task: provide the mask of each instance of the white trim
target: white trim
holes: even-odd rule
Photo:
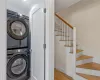
[[[46,80],[54,80],[54,0],[45,0],[45,4],[47,5],[45,5],[47,10],[46,15]]]
[[[73,66],[74,64],[73,69],[74,67],[73,79],[75,79],[76,73],[76,56],[77,58],[76,49],[76,27],[73,27],[73,59],[72,57],[73,61]]]
[[[36,5],[34,5],[30,11],[30,17],[32,13],[32,16],[36,11],[40,9],[40,7],[37,3]]]

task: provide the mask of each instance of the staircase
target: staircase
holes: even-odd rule
[[[68,47],[70,51],[66,54],[70,54],[74,57],[72,57],[74,74],[72,76],[74,80],[100,80],[100,64],[93,62],[93,57],[91,56],[84,55],[84,50],[78,48],[79,45],[76,44],[76,28],[71,25],[67,22],[61,17],[57,14],[55,14],[55,35],[56,37],[60,37],[59,40],[60,42],[64,42],[64,48],[65,46],[67,50]]]

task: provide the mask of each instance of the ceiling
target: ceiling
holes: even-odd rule
[[[36,4],[43,3],[43,0],[7,0],[7,9],[9,9],[20,13],[26,15],[28,15],[30,10],[31,10],[32,6],[34,6]]]
[[[70,6],[80,1],[81,0],[55,0],[55,11],[58,12],[69,7]]]
[[[7,0],[7,9],[9,9],[20,13],[26,15],[28,15],[30,10],[32,7],[33,6],[36,4],[39,4],[44,2],[44,0]],[[55,0],[55,8],[56,12],[58,12],[66,8],[79,1],[81,0]]]

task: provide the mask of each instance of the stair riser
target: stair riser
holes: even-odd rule
[[[73,80],[88,80],[76,74],[75,79]]]
[[[81,51],[80,53],[77,54],[76,57],[77,58],[83,55]]]
[[[93,58],[93,62],[100,64],[100,56],[97,56]]]
[[[79,65],[87,63],[93,62],[93,58],[91,58],[82,60],[76,62],[76,65]]]
[[[88,75],[99,76],[100,78],[100,71],[96,70],[87,69],[81,68],[76,68],[76,72],[79,73],[87,74]]]

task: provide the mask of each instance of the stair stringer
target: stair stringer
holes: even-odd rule
[[[70,53],[70,48],[72,47],[65,47],[64,44],[65,46],[65,41],[60,41],[60,37],[59,36],[55,36],[55,68],[64,73],[72,77],[73,77],[74,73],[75,73],[74,70],[75,68],[73,62],[74,62],[73,59],[74,55]]]

